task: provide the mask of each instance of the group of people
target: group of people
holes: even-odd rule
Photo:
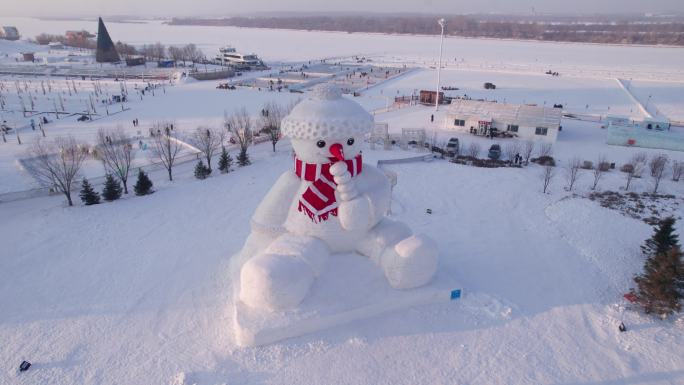
[[[136,127],[140,126],[139,125],[139,123],[138,118],[136,118],[131,122],[133,122],[133,126]]]
[[[523,157],[518,153],[516,153],[513,160],[513,165],[522,165]]]

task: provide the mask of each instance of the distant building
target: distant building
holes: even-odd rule
[[[103,22],[102,18],[99,18],[98,25],[97,45],[96,50],[96,61],[100,63],[105,62],[116,62],[120,61],[119,55],[113,42]]]
[[[453,99],[449,107],[443,128],[452,129],[460,129],[486,136],[493,128],[500,132],[505,131],[514,136],[524,139],[530,139],[548,142],[555,142],[560,128],[562,110],[559,108],[480,101],[459,99]]]
[[[47,44],[50,49],[60,50],[64,49],[64,47],[62,43],[57,41],[54,41]]]
[[[18,40],[20,37],[19,33],[17,28],[13,26],[2,26],[4,27],[0,27],[0,37],[1,39],[10,40]]]
[[[35,56],[34,52],[24,52],[23,51],[22,56],[23,61],[28,62],[34,62],[35,60]]]
[[[163,59],[158,61],[158,67],[163,68],[174,68],[176,63],[174,60],[169,60]]]
[[[146,62],[144,57],[140,56],[130,56],[125,59],[125,61],[127,66],[132,66],[145,65]]]
[[[431,105],[435,105],[436,100],[437,96],[437,92],[435,91],[425,90],[421,90],[419,93],[419,102],[422,104]],[[439,94],[439,104],[443,104],[444,100],[444,93],[440,91]]]
[[[625,116],[611,115],[606,116],[607,127],[616,126],[632,127],[649,130],[665,131],[669,130],[671,125],[670,122],[664,119],[646,118],[640,120]]]
[[[684,151],[684,135],[681,133],[670,131],[671,125],[669,121],[662,119],[647,118],[641,120],[637,120],[622,116],[606,116],[606,127],[608,132],[606,142],[607,144],[616,145],[671,150],[680,151]]]

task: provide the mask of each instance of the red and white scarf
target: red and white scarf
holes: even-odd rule
[[[311,182],[300,198],[298,206],[298,210],[308,215],[311,220],[316,223],[328,220],[329,215],[337,216],[337,211],[338,205],[335,195],[335,190],[336,184],[333,177],[330,173],[330,168],[337,160],[332,158],[330,163],[322,164],[314,164],[306,163],[298,159],[295,153],[294,158],[295,173],[298,177],[306,181]],[[362,169],[362,157],[359,153],[355,158],[345,161],[348,170],[353,177],[361,173]]]

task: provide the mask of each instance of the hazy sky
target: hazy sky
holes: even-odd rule
[[[299,12],[305,11],[316,12],[438,12],[454,14],[465,13],[531,13],[534,8],[537,12],[552,13],[605,13],[628,12],[651,13],[673,12],[684,13],[684,0],[413,0],[284,0],[97,0],[0,0],[4,4],[0,5],[0,13],[7,15],[24,16],[75,16],[116,15],[171,16],[203,15],[208,16],[226,16],[240,13],[290,11]]]

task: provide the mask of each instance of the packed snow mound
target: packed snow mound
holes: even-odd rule
[[[292,142],[295,157],[292,169],[283,173],[258,207],[251,221],[251,233],[246,242],[239,260],[247,260],[234,280],[240,282],[236,313],[244,312],[242,304],[254,309],[273,312],[294,309],[305,299],[315,281],[324,271],[331,254],[357,252],[367,257],[381,269],[392,287],[399,289],[410,289],[422,286],[430,282],[437,269],[438,251],[436,243],[425,235],[415,236],[405,224],[386,218],[391,198],[390,184],[386,175],[376,168],[362,162],[361,152],[364,135],[373,123],[373,117],[354,102],[343,98],[338,89],[320,86],[313,93],[313,97],[299,103],[284,120],[287,125],[286,134],[295,137]],[[348,273],[350,280],[356,274]]]

